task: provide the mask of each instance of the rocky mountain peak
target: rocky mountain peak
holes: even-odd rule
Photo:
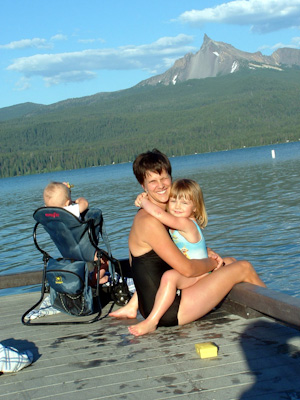
[[[255,69],[260,68],[269,68],[278,70],[282,70],[287,66],[291,66],[295,65],[300,66],[300,50],[285,48],[278,49],[270,56],[265,56],[259,51],[254,53],[250,53],[239,50],[227,43],[214,41],[205,34],[201,48],[196,54],[189,53],[177,60],[171,68],[164,73],[153,77],[139,83],[138,86],[153,85],[161,84],[166,85],[175,84],[180,81],[185,81],[191,79],[201,79],[209,77],[214,77],[234,73],[243,68]]]

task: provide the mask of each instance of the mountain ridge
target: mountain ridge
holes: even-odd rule
[[[287,48],[280,48],[273,52],[271,56],[264,55],[260,52],[251,53],[237,49],[230,44],[222,42],[214,41],[205,34],[202,46],[195,54],[189,52],[183,57],[176,60],[173,66],[165,72],[142,81],[130,88],[113,92],[99,92],[92,95],[67,99],[47,105],[32,103],[28,102],[2,108],[0,108],[0,121],[6,121],[12,119],[25,117],[52,112],[60,109],[69,108],[80,105],[84,106],[121,97],[129,91],[146,86],[171,85],[193,79],[202,79],[235,73],[244,68],[252,69],[267,68],[282,71],[287,68],[300,66],[300,50]]]
[[[275,53],[276,60],[272,59],[273,65],[266,64],[266,58],[259,53],[254,53],[250,56],[228,45],[207,39],[202,53],[209,53],[212,60],[221,56],[226,62],[221,63],[230,73],[202,79],[174,80],[173,70],[169,71],[169,84],[139,85],[121,91],[102,93],[75,99],[68,99],[48,106],[31,103],[14,106],[11,110],[3,109],[5,120],[0,121],[0,177],[4,177],[57,171],[126,162],[134,159],[136,155],[148,149],[157,148],[171,156],[218,151],[299,140],[300,124],[299,104],[300,96],[300,69],[297,65],[298,53],[284,50]],[[188,53],[183,61],[179,59],[176,65],[185,62],[186,76],[195,68],[194,55]],[[211,72],[219,66],[207,62]],[[286,66],[277,62],[284,59],[291,66]],[[7,116],[4,111],[10,111]]]
[[[165,85],[175,84],[180,81],[185,81],[191,79],[202,79],[212,77],[220,76],[236,72],[242,68],[248,68],[252,69],[261,68],[270,68],[281,71],[287,67],[296,66],[300,66],[300,50],[285,48],[279,49],[273,52],[271,56],[263,55],[260,51],[253,53],[246,52],[235,48],[230,44],[215,41],[211,39],[205,34],[202,46],[198,52],[194,54],[190,53],[175,61],[174,65],[164,73],[142,81],[136,86],[164,84]]]

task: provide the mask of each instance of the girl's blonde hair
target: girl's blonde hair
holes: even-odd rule
[[[184,198],[193,202],[195,209],[194,215],[196,220],[198,224],[202,229],[206,227],[208,220],[202,191],[199,185],[196,181],[189,179],[179,179],[174,181],[172,185],[170,194],[170,198]]]

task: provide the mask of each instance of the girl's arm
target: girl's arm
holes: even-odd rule
[[[145,216],[140,215],[138,224],[143,227],[141,231],[139,229],[139,237],[142,236],[142,240],[146,242],[155,252],[160,257],[169,265],[183,275],[187,277],[193,277],[202,275],[214,269],[218,266],[218,262],[214,257],[210,257],[203,259],[189,259],[183,255],[173,242],[164,226],[155,218],[149,215]],[[132,248],[130,252],[134,252]]]
[[[80,197],[75,200],[75,203],[79,205],[79,210],[80,214],[82,213],[88,208],[89,204],[87,200],[83,197]]]
[[[143,197],[140,201],[140,206],[148,213],[157,219],[165,225],[172,229],[175,229],[184,232],[188,229],[195,226],[193,222],[189,218],[183,217],[176,217],[163,210],[158,206],[150,201],[147,197]]]

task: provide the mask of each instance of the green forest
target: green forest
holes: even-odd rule
[[[256,70],[241,71],[227,76],[197,80],[191,80],[171,86],[154,86],[138,87],[111,93],[102,93],[78,99],[73,99],[47,106],[28,103],[0,109],[0,177],[6,177],[118,163],[132,161],[138,153],[156,147],[170,156],[174,156],[280,143],[288,141],[298,141],[300,137],[300,69],[288,69],[284,71]]]

